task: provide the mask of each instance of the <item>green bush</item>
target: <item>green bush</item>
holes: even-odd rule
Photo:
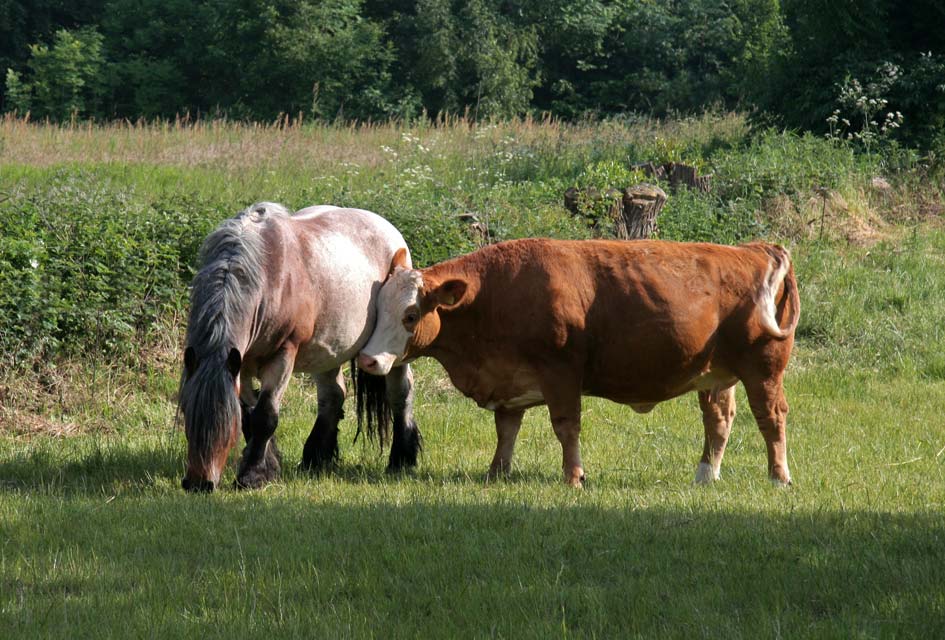
[[[722,151],[710,160],[711,171],[714,175],[713,185],[720,197],[726,200],[742,199],[755,200],[781,195],[807,193],[816,188],[836,189],[842,181],[862,171],[864,159],[856,156],[852,147],[809,134],[800,135],[769,130],[762,133],[746,146]]]
[[[104,64],[103,37],[93,29],[81,29],[74,32],[62,29],[55,33],[52,46],[38,44],[30,45],[29,74],[26,80],[16,71],[7,68],[6,77],[6,89],[11,108],[22,112],[31,111],[34,117],[64,120],[74,116],[84,117],[94,112],[102,92],[101,73]]]
[[[174,201],[143,203],[128,188],[113,186],[103,174],[92,171],[63,170],[55,171],[48,183],[30,191],[19,189],[0,206],[0,351],[7,360],[26,362],[59,354],[80,354],[94,358],[130,347],[138,334],[147,331],[153,323],[183,309],[188,281],[200,242],[212,226],[212,210],[192,217],[193,204]]]
[[[670,195],[658,221],[660,238],[681,241],[696,241],[734,244],[761,237],[766,229],[756,218],[753,207],[744,200],[735,200],[725,201],[717,197],[682,188]]]

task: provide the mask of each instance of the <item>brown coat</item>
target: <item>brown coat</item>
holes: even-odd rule
[[[416,299],[420,314],[401,360],[427,355],[440,361],[459,390],[485,408],[495,411],[500,443],[491,473],[507,470],[523,409],[547,403],[555,431],[563,445],[566,480],[579,485],[584,474],[577,446],[581,395],[600,396],[648,412],[655,404],[690,391],[699,390],[706,430],[706,447],[696,480],[715,479],[734,412],[734,384],[741,379],[768,446],[770,477],[785,484],[790,481],[785,452],[784,419],[787,409],[780,383],[790,355],[799,312],[799,299],[788,252],[775,245],[756,243],[736,247],[654,241],[566,241],[527,239],[496,244],[418,272],[422,283]],[[389,312],[381,292],[378,327],[362,354],[362,367]],[[389,282],[404,277],[395,268]]]

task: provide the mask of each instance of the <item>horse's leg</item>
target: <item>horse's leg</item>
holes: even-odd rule
[[[237,488],[258,488],[277,478],[281,471],[281,455],[278,450],[274,435],[277,427],[279,407],[293,370],[296,351],[294,346],[286,345],[270,361],[260,368],[259,375],[261,387],[258,399],[250,415],[247,431],[250,437],[239,464],[236,484]]]
[[[322,471],[338,458],[338,423],[344,416],[343,405],[346,393],[345,380],[341,367],[337,368],[315,375],[314,379],[317,387],[317,416],[312,430],[305,443],[302,456],[301,468],[312,471]]]
[[[250,438],[250,418],[253,409],[258,401],[258,394],[253,388],[253,376],[241,370],[240,375],[240,388],[239,399],[241,411],[241,426],[245,441],[248,445]]]
[[[393,367],[385,378],[386,396],[393,418],[393,435],[388,467],[388,471],[392,472],[416,466],[418,454],[422,444],[421,434],[413,416],[413,376],[409,364],[398,367]]]
[[[704,449],[703,454],[695,475],[695,482],[699,484],[707,484],[720,478],[720,466],[736,412],[735,389],[734,385],[726,389],[705,391],[699,391],[699,401],[702,412],[705,435]]]
[[[501,476],[507,476],[511,470],[511,461],[517,436],[519,432],[524,414],[524,409],[497,409],[494,414],[497,437],[497,448],[487,476],[487,480],[493,480]]]

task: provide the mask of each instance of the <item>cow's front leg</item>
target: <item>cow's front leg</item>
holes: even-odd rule
[[[524,413],[524,409],[519,410],[497,409],[494,414],[497,436],[497,446],[495,454],[487,475],[487,481],[492,481],[501,476],[507,476],[511,470],[511,465],[516,439],[520,429]]]

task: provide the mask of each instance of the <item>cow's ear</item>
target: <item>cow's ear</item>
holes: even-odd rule
[[[407,250],[404,248],[398,248],[392,259],[387,276],[387,279],[391,277],[397,268],[407,268],[409,267],[407,259]]]
[[[196,368],[196,354],[194,349],[192,346],[188,346],[184,352],[184,358],[185,378],[188,379],[192,376]]]
[[[447,309],[455,307],[462,301],[467,289],[467,285],[466,281],[459,279],[452,279],[446,281],[441,284],[432,292],[437,307]]]

